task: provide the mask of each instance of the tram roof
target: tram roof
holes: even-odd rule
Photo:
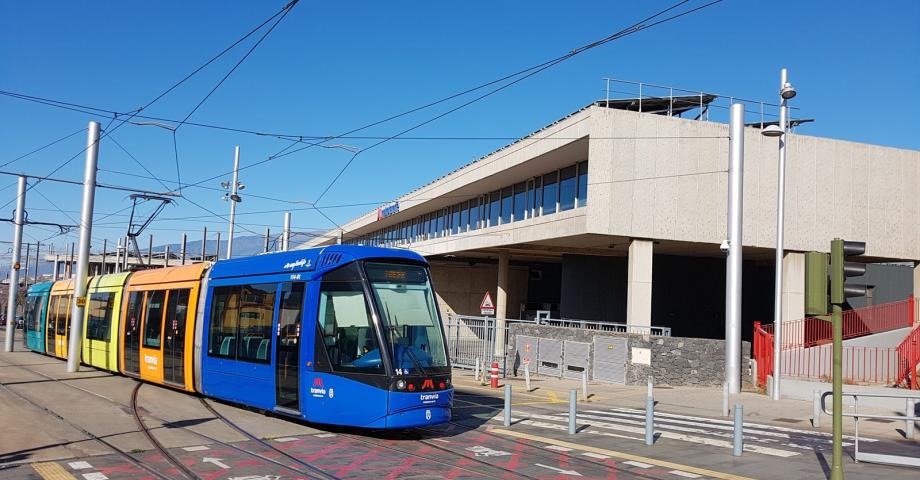
[[[285,273],[298,273],[309,272],[311,277],[319,275],[351,261],[371,259],[392,259],[407,260],[427,264],[425,258],[410,250],[347,245],[334,245],[330,246],[268,253],[254,256],[222,260],[215,263],[208,276],[213,279]]]
[[[40,294],[45,293],[50,291],[54,282],[52,281],[46,281],[48,282],[37,283],[30,286],[27,291],[27,294]]]
[[[123,287],[127,279],[131,274],[131,272],[126,272],[122,273],[118,273],[95,276],[91,278],[89,288],[100,288]]]
[[[197,281],[201,279],[203,273],[211,264],[208,262],[203,262],[188,265],[153,269],[134,272],[126,284],[127,287],[132,287],[180,282]]]

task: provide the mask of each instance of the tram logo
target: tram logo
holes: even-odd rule
[[[430,421],[432,417],[432,415],[431,410],[426,409],[425,413],[425,417],[427,421]]]
[[[420,401],[424,404],[428,404],[435,403],[438,399],[440,394],[434,393],[431,394],[421,394],[420,397]]]
[[[425,389],[434,389],[433,379],[425,379],[423,383],[421,388],[424,390]]]
[[[302,258],[296,261],[286,263],[283,267],[284,270],[293,270],[298,267],[309,268],[312,264],[311,260],[304,258]]]
[[[324,386],[323,381],[321,377],[316,377],[313,381],[312,387],[310,388],[310,392],[313,397],[318,398],[323,398],[326,394],[326,389]]]

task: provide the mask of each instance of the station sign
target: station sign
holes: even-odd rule
[[[391,204],[377,209],[377,221],[397,213],[400,211],[399,202],[395,202]]]
[[[494,303],[490,294],[487,290],[480,305],[481,315],[484,316],[491,316],[495,315],[495,308]]]

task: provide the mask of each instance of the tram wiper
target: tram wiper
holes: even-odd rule
[[[391,335],[391,340],[394,346],[394,362],[396,359],[396,354],[400,345],[400,337],[396,336],[396,328],[399,328],[398,320],[397,316],[393,316],[393,326],[389,327]],[[424,375],[428,375],[427,371],[422,366],[420,361],[411,349],[411,346],[407,345],[408,346],[403,346],[403,350],[408,353],[410,359],[416,368]],[[390,318],[388,303],[384,302],[385,313],[388,319]]]

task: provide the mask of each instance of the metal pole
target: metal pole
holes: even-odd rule
[[[267,226],[265,233],[264,240],[263,253],[267,253],[269,248],[270,230]]]
[[[28,290],[29,282],[28,276],[29,271],[31,255],[31,244],[27,243],[26,245],[25,262],[23,270],[24,272],[23,283],[23,287]]]
[[[218,260],[220,256],[221,248],[221,232],[217,231],[219,232],[216,232],[216,245],[215,260]]]
[[[728,215],[728,234],[729,250],[726,266],[726,282],[725,381],[728,385],[729,394],[740,394],[741,362],[741,301],[742,279],[742,234],[743,188],[744,140],[744,104],[736,103],[730,106],[729,162]]]
[[[774,327],[773,388],[771,394],[773,400],[780,400],[780,385],[782,329],[782,295],[783,273],[784,235],[785,149],[788,111],[787,101],[781,96],[779,125],[782,130],[782,134],[779,138],[779,155],[777,193],[777,208],[774,299]],[[780,89],[787,83],[787,71],[784,67],[781,71]]]
[[[13,352],[15,329],[15,319],[17,307],[19,284],[18,272],[20,267],[22,241],[24,218],[26,187],[26,177],[22,176],[18,177],[17,205],[14,218],[14,235],[11,268],[10,272],[7,309],[7,316],[5,346],[5,352]]]
[[[729,416],[729,387],[727,383],[723,383],[723,387],[722,410],[722,414],[725,418]]]
[[[99,135],[100,130],[98,122],[89,122],[88,135],[84,176],[82,208],[80,227],[80,238],[79,257],[76,269],[76,277],[74,283],[74,302],[72,306],[70,323],[71,327],[68,351],[67,372],[73,373],[78,371],[81,355],[81,345],[87,289],[87,284],[94,203],[96,184]]]
[[[911,417],[916,416],[915,399],[909,398],[906,401],[906,416]],[[905,430],[905,436],[908,440],[912,439],[914,434],[915,420],[907,420]]]
[[[238,198],[238,179],[239,169],[240,147],[236,145],[234,156],[234,163],[231,187],[229,225],[228,229],[227,250],[226,258],[228,259],[232,258],[232,252],[234,232],[235,222],[236,198]]]
[[[121,270],[121,239],[118,240],[115,253],[116,255],[114,273],[119,273]]]
[[[153,234],[149,234],[148,243],[148,247],[147,264],[148,266],[152,266],[153,251]]]
[[[52,280],[55,281],[59,280],[59,274],[60,262],[59,255],[55,255],[55,259],[54,263],[53,268]]]
[[[71,242],[71,250],[69,260],[67,267],[67,278],[71,278],[74,273],[73,266],[74,268],[75,248],[75,243]]]
[[[569,406],[568,429],[568,433],[573,436],[577,431],[576,426],[577,404],[577,389],[571,389],[569,399]]]
[[[38,279],[39,271],[38,273],[39,268],[40,256],[40,252],[41,242],[36,242],[36,250],[34,270],[33,280],[37,283]]]
[[[169,267],[169,251],[170,253],[169,245],[164,246],[164,267]]]
[[[814,428],[820,428],[821,408],[821,390],[814,390],[813,395],[813,417],[812,422]]]
[[[648,447],[654,444],[654,400],[652,396],[647,396],[645,427],[645,443]]]
[[[843,456],[842,443],[842,398],[842,306],[836,303],[832,303],[832,333],[833,337],[832,352],[832,385],[833,391],[832,398],[832,457],[831,480],[843,480],[842,460]]]
[[[282,251],[288,251],[291,232],[291,212],[285,212],[284,221],[284,228],[282,240]]]
[[[528,393],[531,392],[531,385],[530,378],[529,363],[524,365],[525,383],[525,388]]]
[[[582,392],[583,400],[587,401],[589,396],[588,392],[587,371],[588,370],[586,370],[582,372]]]
[[[206,261],[207,243],[207,227],[205,226],[203,230],[203,237],[201,249],[201,262]]]
[[[735,404],[734,414],[733,445],[733,456],[741,456],[743,449],[743,406],[740,404]]]
[[[505,384],[504,389],[504,426],[508,428],[511,424],[511,415],[512,395],[511,384]]]
[[[181,264],[185,266],[187,254],[187,234],[183,233],[182,237],[181,248]]]
[[[129,256],[130,252],[129,245],[130,239],[127,235],[123,240],[124,250],[122,258],[123,262],[122,272],[127,271],[129,266]]]
[[[104,239],[103,242],[102,256],[101,263],[101,272],[99,272],[103,275],[107,274],[106,268],[107,246],[107,239]]]

